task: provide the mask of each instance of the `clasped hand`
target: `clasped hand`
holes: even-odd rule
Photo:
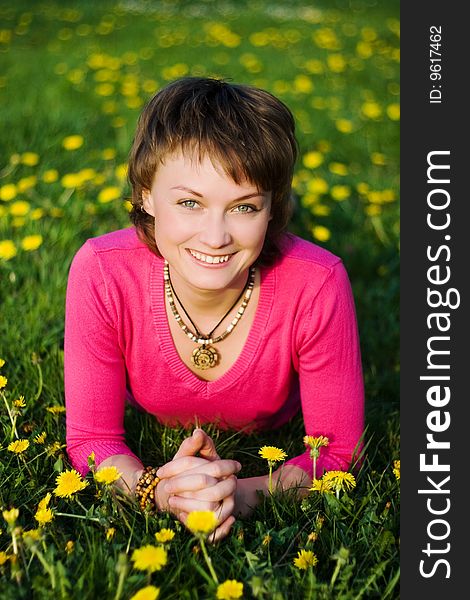
[[[212,439],[201,429],[195,429],[192,436],[183,441],[173,460],[160,467],[157,473],[161,480],[156,489],[156,499],[159,509],[167,510],[175,515],[185,525],[188,514],[193,511],[214,511],[218,519],[219,525],[210,537],[212,543],[226,536],[234,522],[235,494],[237,486],[236,474],[240,471],[241,465],[237,461],[221,459],[217,453]]]

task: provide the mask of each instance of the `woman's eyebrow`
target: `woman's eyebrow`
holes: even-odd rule
[[[253,192],[253,193],[245,195],[232,201],[237,202],[242,200],[246,200],[250,198],[257,197],[264,197],[268,196],[266,192]],[[189,188],[185,186],[176,186],[169,189],[172,189],[188,192],[198,197],[203,198],[202,194]]]

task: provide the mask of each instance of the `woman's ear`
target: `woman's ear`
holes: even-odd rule
[[[143,189],[142,192],[142,196],[143,208],[147,214],[148,214],[154,217],[154,212],[151,194],[149,189]]]

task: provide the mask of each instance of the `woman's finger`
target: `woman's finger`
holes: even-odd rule
[[[220,502],[215,502],[195,500],[194,498],[184,498],[180,496],[171,496],[168,501],[168,504],[171,512],[175,512],[181,521],[181,512],[188,513],[195,511],[211,511],[217,513],[220,506]]]
[[[234,494],[238,482],[234,476],[222,480],[212,479],[207,476],[198,474],[200,475],[189,475],[185,477],[180,477],[170,480],[165,486],[165,491],[171,494],[177,494],[183,497],[192,497],[199,500],[208,501],[222,501],[227,497]]]
[[[193,457],[183,457],[167,463],[158,469],[157,476],[163,479],[171,478],[184,472],[203,473],[218,478],[226,477],[238,473],[241,469],[241,464],[237,461],[226,459],[217,460],[210,462],[204,459]]]
[[[215,460],[220,459],[215,447],[213,440],[201,429],[195,429],[192,435],[184,440],[180,446],[180,447],[175,455],[173,460],[186,456],[195,456],[199,454],[204,458],[208,460]]]

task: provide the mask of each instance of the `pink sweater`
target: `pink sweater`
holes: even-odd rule
[[[69,273],[66,301],[65,344],[65,376],[67,451],[73,466],[84,475],[88,471],[87,458],[94,450],[97,464],[113,454],[134,455],[125,442],[123,422],[126,399],[130,398],[143,409],[168,425],[217,422],[221,428],[272,429],[284,424],[302,408],[306,434],[329,437],[329,446],[321,449],[317,477],[325,470],[348,469],[355,448],[363,431],[363,378],[354,303],[347,274],[340,259],[324,249],[289,233],[284,237],[282,258],[273,266],[261,269],[261,292],[252,328],[241,354],[231,368],[217,380],[210,382],[199,379],[180,359],[171,337],[164,304],[163,260],[155,255],[138,239],[134,226],[88,240],[75,255]],[[312,474],[312,462],[307,451],[286,461]]]

